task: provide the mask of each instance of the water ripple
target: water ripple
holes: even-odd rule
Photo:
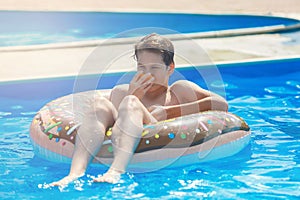
[[[230,111],[237,114],[245,119],[251,128],[252,133],[250,144],[241,152],[225,159],[179,168],[162,170],[143,174],[127,174],[122,177],[124,181],[117,185],[103,184],[96,184],[91,182],[92,177],[105,172],[93,167],[88,169],[88,174],[66,188],[61,189],[48,187],[48,183],[59,179],[68,173],[69,165],[54,163],[34,158],[29,136],[29,126],[35,113],[25,109],[25,106],[13,106],[10,112],[0,112],[0,144],[1,148],[0,155],[0,192],[0,198],[39,199],[45,198],[88,199],[133,199],[201,199],[205,198],[220,199],[248,199],[258,197],[262,199],[290,199],[299,197],[300,179],[300,100],[299,89],[300,82],[290,78],[284,80],[283,84],[279,86],[270,81],[262,87],[263,94],[256,94],[236,95],[229,101]],[[230,90],[237,89],[235,84],[227,84],[215,83],[214,87],[225,87]]]
[[[10,112],[0,112],[0,117],[3,117],[12,115],[12,113]]]

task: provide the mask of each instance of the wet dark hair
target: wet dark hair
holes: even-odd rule
[[[152,33],[142,38],[135,46],[135,52],[134,56],[137,61],[138,57],[138,53],[145,50],[153,52],[158,53],[161,55],[163,60],[166,65],[167,66],[168,66],[173,63],[174,63],[174,47],[171,41],[168,39],[158,34],[154,33]]]

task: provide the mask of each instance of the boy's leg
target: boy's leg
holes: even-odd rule
[[[107,173],[93,181],[98,182],[117,182],[120,174],[125,172],[126,168],[130,161],[140,139],[143,129],[143,124],[147,124],[156,122],[156,119],[154,118],[140,101],[138,98],[132,95],[129,95],[124,98],[119,107],[118,112],[118,116],[112,130],[113,134],[114,156],[114,160],[110,168]]]
[[[81,115],[80,116],[81,125],[77,132],[75,146],[69,175],[57,182],[52,183],[52,185],[65,185],[75,180],[84,174],[88,164],[92,159],[99,151],[104,139],[106,129],[114,124],[115,119],[117,112],[114,106],[108,99],[102,97],[95,100],[86,100],[82,103],[86,105],[79,105],[81,108],[76,109],[75,114]]]

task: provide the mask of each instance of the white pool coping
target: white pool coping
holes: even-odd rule
[[[128,39],[100,40],[86,41],[55,44],[38,45],[11,47],[0,47],[0,82],[49,78],[73,76],[77,75],[90,54],[100,45],[106,44],[114,48],[119,45],[123,45],[134,44],[138,38],[126,38]],[[300,44],[293,44],[293,39],[280,34],[268,34],[289,29],[300,29],[300,23],[290,26],[279,25],[275,26],[250,28],[187,34],[183,36],[181,35],[172,35],[174,43],[178,43],[178,47],[188,50],[182,37],[186,37],[194,41],[201,46],[211,59],[213,63],[240,62],[265,59],[278,59],[292,57],[300,57]],[[108,73],[115,72],[122,72],[132,70],[132,63],[125,61],[125,64],[109,70]],[[300,19],[300,13],[295,13],[269,13],[269,15],[296,19]],[[182,8],[177,10],[174,8],[166,12],[189,13],[200,13],[196,10]],[[261,12],[255,13],[244,12],[230,13],[226,12],[222,14],[265,15]],[[202,12],[201,14],[217,14],[217,12],[208,11],[206,13]],[[141,12],[141,9],[131,9],[130,11]],[[184,66],[179,62],[175,61],[178,67]],[[115,9],[115,11],[120,11],[124,12],[124,9]],[[190,52],[195,56],[200,56],[194,52]]]

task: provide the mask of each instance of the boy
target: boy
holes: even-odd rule
[[[180,80],[168,87],[169,76],[174,72],[174,47],[170,40],[154,33],[143,37],[135,46],[135,57],[137,61],[137,73],[129,84],[115,86],[112,90],[109,100],[103,97],[91,102],[88,109],[83,113],[84,119],[78,133],[70,171],[69,175],[57,182],[52,183],[51,185],[65,185],[83,175],[89,162],[99,150],[103,142],[106,129],[112,126],[112,142],[114,146],[114,160],[108,171],[102,176],[94,179],[94,182],[104,182],[115,183],[119,180],[120,174],[124,173],[131,159],[137,145],[140,139],[144,124],[150,124],[159,121],[180,116],[208,110],[220,110],[227,111],[228,106],[225,100],[218,95],[205,90],[193,83],[185,80]],[[96,116],[98,120],[93,120]]]

